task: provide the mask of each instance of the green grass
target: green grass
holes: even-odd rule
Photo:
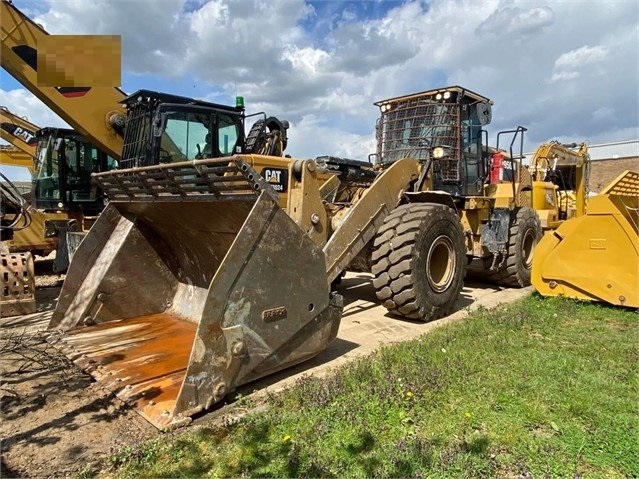
[[[383,348],[378,353],[344,367],[325,379],[303,378],[295,387],[267,399],[266,411],[249,415],[237,424],[224,429],[203,429],[173,437],[161,437],[136,449],[128,449],[113,457],[111,474],[120,477],[456,477],[635,477],[639,476],[638,345],[638,315],[633,311],[560,299],[543,299],[536,295],[494,310],[481,310],[464,321],[441,328],[417,340]]]

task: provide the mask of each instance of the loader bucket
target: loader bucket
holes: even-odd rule
[[[66,354],[161,430],[187,423],[194,414],[208,408],[238,386],[315,356],[336,336],[341,316],[341,296],[329,294],[324,254],[279,206],[276,192],[239,157],[228,159],[207,160],[109,172],[94,176],[111,201],[75,252],[49,327],[63,329],[62,342]]]
[[[556,231],[547,232],[536,247],[532,267],[532,284],[541,295],[548,296],[563,296],[586,300],[600,301],[627,307],[639,307],[639,220],[637,215],[639,204],[639,173],[627,171],[611,182],[599,195],[588,199],[587,214],[565,221]]]

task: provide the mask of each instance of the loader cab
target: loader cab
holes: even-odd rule
[[[127,110],[121,168],[134,168],[159,164],[189,161],[205,158],[215,158],[228,156],[243,152],[245,143],[244,128],[244,109],[242,105],[232,107],[159,92],[141,90],[122,100]]]
[[[34,175],[32,191],[35,207],[47,211],[81,211],[88,215],[93,215],[101,212],[105,204],[104,194],[91,180],[91,174],[110,170],[117,167],[117,161],[86,141],[75,130],[56,128],[45,128],[37,131],[36,170]]]
[[[377,150],[376,155],[378,163],[382,168],[402,158],[411,157],[421,162],[431,175],[434,189],[445,191],[455,197],[473,196],[481,194],[487,173],[487,162],[483,155],[482,127],[490,123],[492,101],[482,96],[458,86],[453,86],[376,102],[381,114],[376,127]]]

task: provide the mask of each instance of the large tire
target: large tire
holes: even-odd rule
[[[461,292],[467,262],[465,241],[459,218],[451,208],[440,204],[422,203],[415,203],[400,206],[388,215],[380,228],[374,241],[372,257],[372,272],[375,276],[373,283],[378,298],[393,316],[427,321],[445,316],[451,312]]]
[[[509,230],[509,235],[507,247],[507,256],[501,267],[495,271],[489,272],[487,278],[491,281],[503,286],[518,287],[523,287],[531,285],[531,269],[534,250],[542,235],[541,223],[537,212],[529,207],[523,207],[512,212]]]

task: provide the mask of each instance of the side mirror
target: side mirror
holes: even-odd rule
[[[483,125],[487,125],[491,122],[492,116],[492,112],[491,105],[486,103],[479,103],[477,106],[477,113],[480,125],[485,126]]]

